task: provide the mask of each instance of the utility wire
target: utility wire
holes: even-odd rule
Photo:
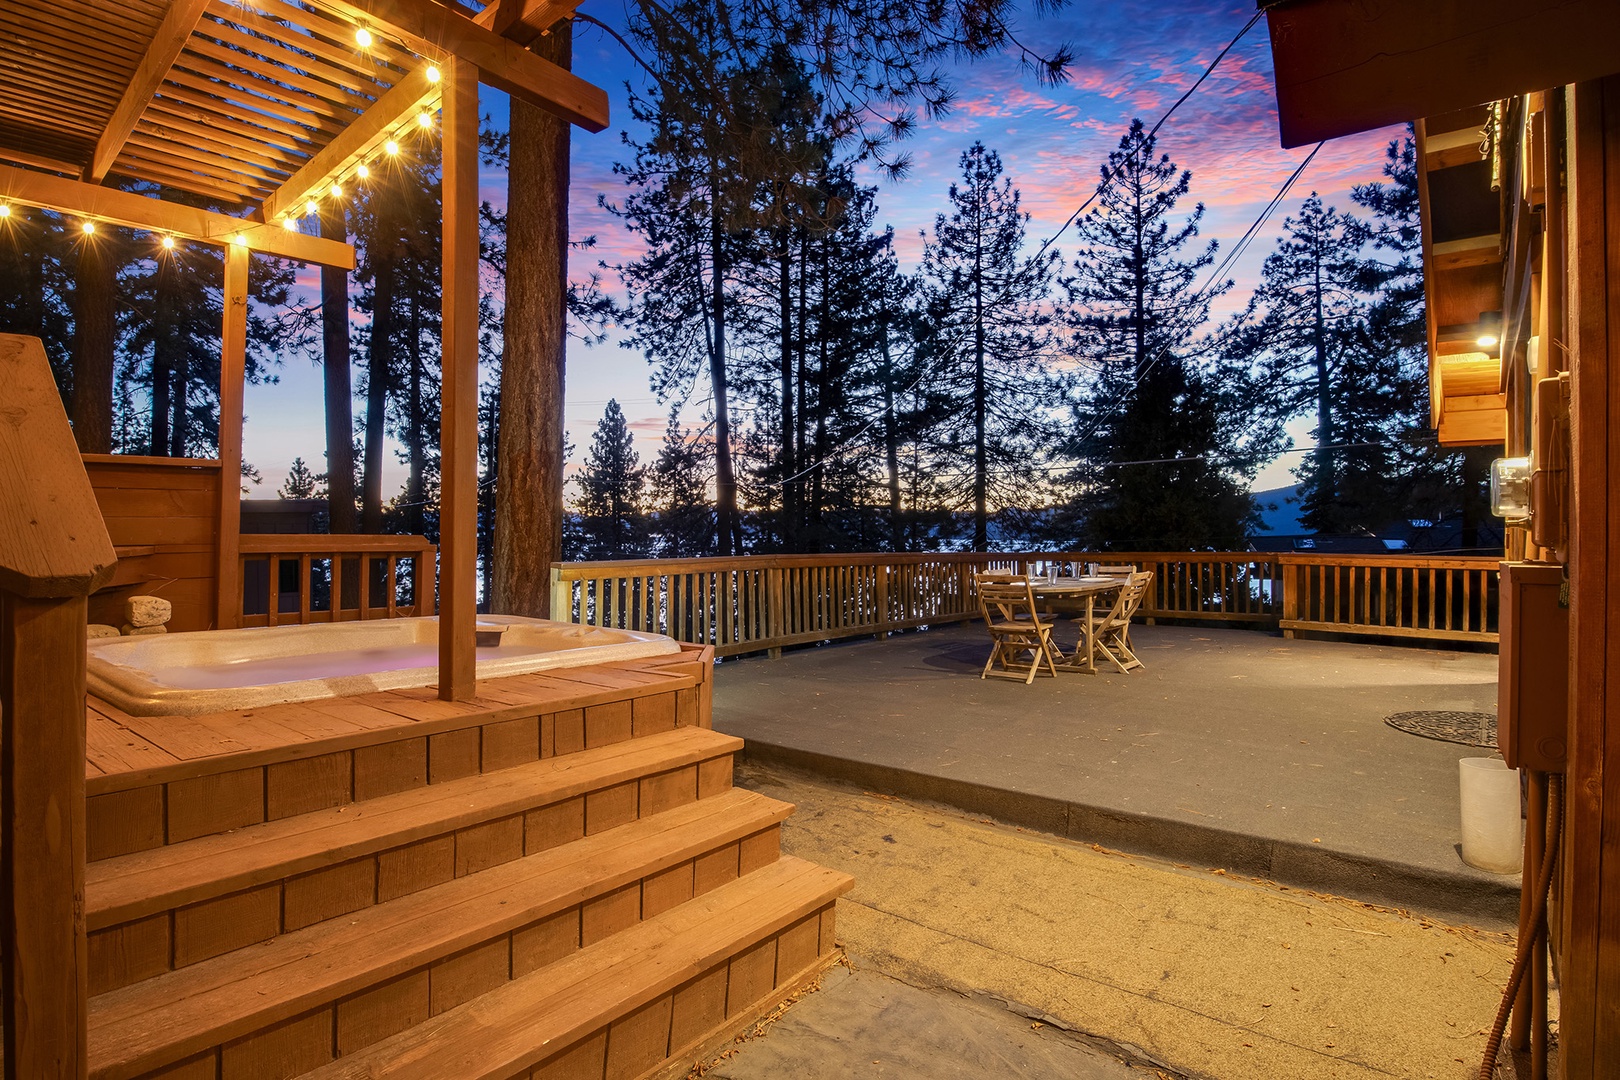
[[[1170,107],[1152,127],[1141,145],[1145,145],[1206,80],[1224,58],[1264,15],[1264,10],[1258,10],[1216,56],[1195,81]],[[1041,244],[1034,257],[1037,261],[1091,205],[1126,167],[1127,162],[1122,161],[1118,167],[1106,174],[1096,188],[1049,238]],[[828,461],[848,451],[856,441],[876,424],[880,416],[873,416],[846,441],[845,445],[788,477],[762,485],[767,488],[782,488],[818,469]],[[913,382],[898,392],[898,397],[910,393],[923,381],[927,373],[924,369]],[[1264,216],[1245,235],[1245,242],[1264,220]],[[1266,215],[1281,198],[1280,193],[1267,208]]]

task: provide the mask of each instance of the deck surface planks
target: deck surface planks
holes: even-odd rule
[[[781,819],[792,807],[739,789],[516,861],[501,865],[341,918],[282,935],[257,948],[215,957],[94,998],[90,1004],[92,1076],[109,1080],[133,1077],[383,981],[531,923],[549,913],[611,891]]]
[[[437,1080],[450,1075],[462,1080],[486,1080],[520,1074],[634,1009],[658,1000],[756,940],[767,939],[817,910],[851,887],[849,876],[786,856],[779,861],[585,949],[534,974],[510,982],[479,999],[446,1012],[393,1037],[314,1070],[302,1080]]]
[[[741,750],[741,740],[704,729],[683,729],[558,758],[548,758],[522,766],[251,826],[251,833],[221,833],[88,864],[86,917],[92,930],[116,924],[210,896],[243,889],[451,831],[479,821],[511,815],[539,805],[549,805],[648,773],[679,768]]]
[[[91,795],[221,770],[227,757],[232,769],[307,756],[317,743],[322,750],[341,750],[387,741],[389,733],[405,727],[417,736],[534,715],[579,709],[603,703],[697,687],[704,672],[692,669],[700,650],[684,649],[681,653],[647,659],[646,667],[598,665],[479,681],[478,696],[467,702],[441,702],[435,686],[379,691],[354,696],[189,716],[133,716],[94,696],[87,700],[88,746],[86,778]],[[663,670],[666,663],[683,665],[675,670]]]

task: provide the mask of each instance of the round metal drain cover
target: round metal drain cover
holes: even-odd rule
[[[1386,717],[1385,723],[1396,729],[1426,738],[1485,748],[1497,748],[1496,717],[1495,713],[1455,711],[1414,711],[1397,713]]]

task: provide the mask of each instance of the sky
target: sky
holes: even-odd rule
[[[920,119],[916,132],[900,146],[913,164],[903,180],[869,179],[878,189],[878,227],[893,225],[903,267],[913,269],[959,168],[960,154],[976,140],[997,151],[1030,216],[1026,236],[1031,250],[1050,239],[1096,186],[1100,168],[1134,117],[1152,126],[1254,14],[1253,0],[1168,0],[1147,4],[1071,0],[1066,8],[1037,17],[1026,9],[1012,21],[1017,37],[1042,54],[1066,42],[1076,55],[1066,84],[1044,87],[1010,55],[946,65],[957,95],[952,110],[939,120]],[[1223,252],[1246,231],[1310,148],[1280,149],[1267,25],[1262,18],[1159,132],[1159,149],[1193,174],[1190,200],[1206,206],[1201,238],[1218,240]],[[622,136],[629,123],[626,83],[639,74],[618,44],[598,28],[576,23],[573,71],[608,91],[612,121],[602,133],[572,132],[570,230],[576,240],[592,235],[597,247],[572,257],[571,277],[586,278],[601,260],[612,264],[636,257],[638,240],[598,206],[598,196],[617,201],[626,189],[612,166],[627,155]],[[644,358],[609,341],[597,347],[571,340],[567,356],[566,420],[576,459],[581,458],[609,398],[619,400],[646,461],[655,455],[669,406],[653,397]],[[320,472],[324,442],[319,371],[307,358],[288,357],[277,386],[248,388],[244,455],[266,478],[257,496],[272,497],[294,456],[302,456]],[[1330,204],[1348,208],[1352,185],[1380,179],[1385,146],[1402,131],[1385,129],[1328,142],[1229,273],[1236,287],[1217,304],[1217,315],[1242,307],[1288,215],[1314,190]],[[1287,484],[1298,453],[1283,456],[1256,477],[1256,491]],[[585,0],[581,10],[611,25],[624,25],[624,7],[613,0]],[[484,86],[482,105],[498,125],[505,125],[505,95]],[[504,204],[505,175],[492,169],[483,176],[483,198]],[[703,392],[699,387],[685,415],[695,426]],[[1053,246],[1072,255],[1073,232],[1060,235]],[[388,476],[391,488],[403,483],[403,469]],[[1307,445],[1302,423],[1294,442]]]

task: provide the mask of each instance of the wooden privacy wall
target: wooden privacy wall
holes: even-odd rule
[[[134,594],[158,595],[174,605],[170,631],[204,630],[215,627],[217,583],[217,526],[221,493],[219,462],[211,460],[84,454],[85,467],[119,560],[111,583],[89,598],[89,620],[118,626],[123,620],[123,600]]]
[[[806,555],[554,564],[552,617],[592,625],[665,633],[685,642],[713,645],[720,656],[977,618],[972,577],[987,570],[1041,573],[1053,561],[1071,570],[1086,563],[1127,564],[1155,573],[1154,582],[1139,611],[1142,618],[1227,622],[1261,627],[1410,639],[1495,642],[1498,559],[1341,556],[1238,552],[1054,553],[1004,552]]]

